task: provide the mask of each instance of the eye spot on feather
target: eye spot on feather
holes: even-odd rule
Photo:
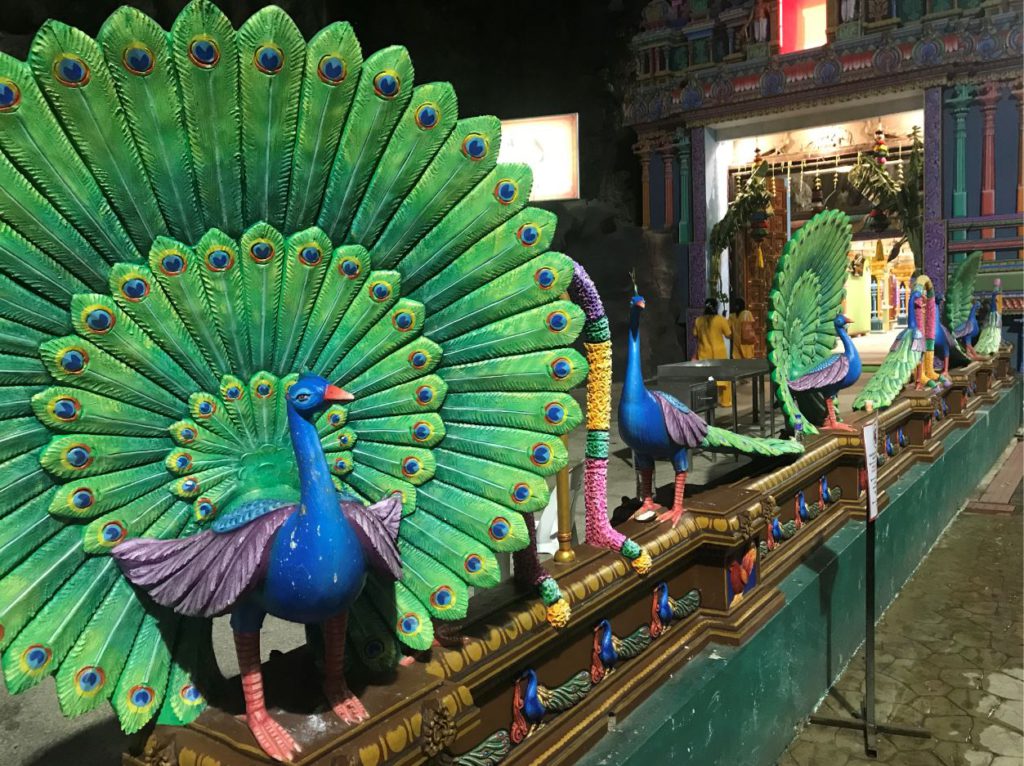
[[[483,561],[480,555],[472,553],[465,557],[464,562],[464,568],[468,573],[473,574],[479,573],[483,568]]]
[[[412,613],[407,613],[402,616],[398,622],[398,628],[401,633],[405,635],[413,635],[419,632],[420,628],[420,622],[417,616]]]
[[[0,113],[14,111],[19,106],[21,98],[20,88],[11,80],[7,78],[0,78]]]
[[[336,473],[343,474],[347,473],[352,468],[348,460],[344,458],[335,458],[333,466]]]
[[[91,464],[92,460],[91,452],[88,446],[83,444],[76,444],[66,450],[64,457],[65,464],[74,469],[79,470],[87,467]]]
[[[431,425],[424,421],[419,421],[412,427],[412,434],[415,441],[422,442],[427,441],[433,434],[433,429]]]
[[[393,315],[392,321],[395,328],[402,332],[408,331],[414,327],[415,324],[414,315],[407,311],[400,311]]]
[[[339,266],[339,271],[341,275],[349,279],[355,279],[361,274],[361,264],[356,260],[352,258],[345,258]]]
[[[98,693],[102,688],[105,683],[105,674],[102,668],[98,666],[87,666],[78,670],[74,678],[76,691],[82,696],[91,697]]]
[[[84,322],[89,331],[95,334],[104,334],[110,331],[113,327],[115,323],[114,315],[104,307],[88,307],[84,313]]]
[[[453,591],[449,586],[444,585],[438,587],[431,593],[430,600],[432,605],[437,609],[442,610],[446,610],[452,607],[455,603],[455,597]]]
[[[106,546],[111,546],[121,541],[127,535],[127,530],[121,522],[117,521],[112,521],[103,525],[100,530],[100,544]]]
[[[465,156],[473,161],[479,161],[486,157],[489,149],[489,143],[487,139],[483,134],[477,133],[470,133],[464,139],[462,143],[462,151]]]
[[[317,72],[320,80],[329,85],[336,85],[344,81],[347,76],[347,67],[343,59],[339,56],[335,54],[329,54],[322,57],[318,65]]]
[[[517,233],[517,239],[522,245],[528,247],[536,244],[540,237],[540,231],[536,225],[531,223],[527,223],[520,227]]]
[[[405,477],[415,477],[420,471],[422,466],[419,460],[412,456],[407,456],[402,462],[402,472]]]
[[[547,316],[546,323],[550,330],[557,333],[566,330],[570,324],[568,315],[563,311],[554,311]]]
[[[496,185],[494,191],[494,195],[498,202],[504,205],[508,205],[514,202],[518,196],[518,187],[514,180],[508,179],[502,179]]]
[[[413,351],[409,357],[409,364],[415,369],[421,369],[429,362],[427,354],[422,351]]]
[[[70,348],[64,350],[60,355],[59,360],[59,364],[62,370],[69,374],[80,374],[86,369],[89,360],[88,355],[84,350],[76,348]]]
[[[319,246],[311,244],[302,248],[299,254],[299,258],[303,265],[310,266],[318,265],[323,260],[323,252]]]
[[[198,36],[193,38],[189,45],[188,54],[192,63],[198,67],[205,69],[210,69],[216,66],[220,58],[220,51],[217,42],[211,38],[206,36]]]
[[[255,392],[258,399],[266,399],[273,393],[273,389],[270,383],[266,382],[262,382],[257,384]]]
[[[23,651],[21,657],[21,661],[22,669],[28,673],[37,674],[45,669],[51,661],[52,657],[52,650],[44,645],[40,644],[32,644]]]
[[[179,452],[173,458],[173,463],[175,470],[184,472],[190,470],[193,465],[193,458],[188,452]]]
[[[195,686],[191,683],[186,683],[178,692],[180,699],[190,706],[194,706],[202,703],[204,699],[203,696]]]
[[[539,466],[545,466],[550,462],[552,453],[550,447],[543,443],[538,443],[531,448],[530,455],[531,462]]]
[[[76,55],[68,53],[57,55],[53,65],[53,73],[58,82],[69,87],[81,87],[88,84],[91,74],[88,66],[83,59]]]
[[[124,298],[132,302],[139,302],[149,295],[150,287],[147,281],[138,277],[132,277],[125,280],[121,286],[121,292]]]
[[[200,490],[200,485],[197,479],[193,476],[188,476],[179,481],[178,488],[180,493],[186,495],[192,495]]]
[[[536,283],[541,289],[545,290],[550,289],[556,280],[557,276],[555,272],[550,268],[544,267],[536,270],[534,277]]]
[[[51,412],[57,419],[66,422],[74,421],[78,418],[81,410],[81,406],[79,402],[72,398],[57,398],[51,405]]]
[[[214,248],[209,251],[206,256],[206,262],[209,269],[215,272],[222,272],[231,268],[234,264],[234,255],[229,251],[223,248]]]
[[[532,495],[530,488],[526,483],[517,483],[512,490],[511,497],[513,501],[518,504],[524,503],[529,500]]]
[[[208,418],[214,414],[216,407],[213,401],[209,400],[201,400],[196,407],[196,413],[199,417]]]
[[[397,72],[389,68],[378,73],[374,78],[374,90],[378,97],[389,100],[394,98],[400,93],[400,79]]]
[[[385,649],[383,642],[377,639],[372,639],[364,645],[363,653],[366,658],[373,659],[382,655]]]
[[[391,288],[386,282],[374,282],[369,289],[370,297],[377,302],[382,302],[388,299],[391,294]]]
[[[420,129],[427,130],[434,128],[438,124],[440,117],[440,112],[438,107],[435,103],[427,102],[418,107],[415,117],[416,124]]]
[[[122,57],[123,64],[128,71],[137,76],[145,76],[152,72],[155,62],[155,58],[151,50],[146,46],[137,42],[126,47]]]
[[[142,685],[136,685],[129,690],[127,697],[130,706],[140,711],[144,710],[152,705],[155,699],[155,691],[150,687]]]
[[[272,244],[265,240],[256,240],[250,247],[249,251],[252,259],[258,263],[265,263],[269,261],[273,258],[275,251]]]
[[[416,388],[416,400],[419,404],[424,405],[428,404],[434,399],[434,391],[432,387],[427,385]]]
[[[197,432],[192,428],[188,426],[182,426],[177,429],[176,434],[177,439],[183,443],[188,444],[193,442],[197,437]]]
[[[566,378],[572,373],[573,369],[571,362],[566,357],[557,357],[551,364],[551,372],[553,377],[557,380],[562,380]]]
[[[491,523],[488,530],[490,537],[497,541],[505,539],[508,535],[510,531],[510,525],[507,519],[503,517],[496,517]]]
[[[205,497],[197,500],[194,507],[196,519],[199,521],[205,520],[211,517],[216,511],[216,506],[210,499]]]
[[[254,64],[259,71],[269,75],[273,75],[280,71],[283,66],[284,60],[284,55],[279,47],[272,45],[264,45],[256,49],[254,56]]]
[[[235,401],[241,398],[242,394],[242,389],[238,386],[233,384],[226,387],[223,392],[226,399],[230,401]]]
[[[565,418],[565,411],[561,404],[554,402],[546,404],[544,414],[545,420],[549,423],[557,425],[563,422]]]
[[[351,437],[345,433],[341,433],[338,438],[338,442],[339,446],[343,447],[347,447],[351,446]]]
[[[166,275],[171,276],[179,275],[185,271],[187,264],[184,255],[175,251],[164,254],[159,263],[160,270]]]
[[[69,499],[69,506],[73,510],[85,510],[93,506],[95,502],[95,498],[93,493],[90,489],[82,487],[75,490],[71,495]]]

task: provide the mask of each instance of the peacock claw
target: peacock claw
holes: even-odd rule
[[[335,690],[327,689],[327,696],[333,711],[342,721],[348,724],[357,724],[371,717],[361,702],[345,685]]]
[[[684,508],[680,507],[659,515],[656,519],[660,522],[670,522],[672,527],[676,526],[681,517],[684,512]]]
[[[290,761],[301,752],[301,748],[286,730],[264,710],[257,710],[246,715],[246,723],[261,748],[273,759],[282,762]]]
[[[633,520],[640,522],[649,522],[655,520],[658,511],[664,511],[664,507],[655,502],[650,498],[646,498],[639,508],[632,515]]]

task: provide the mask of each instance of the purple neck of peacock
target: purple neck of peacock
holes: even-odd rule
[[[331,513],[340,518],[343,524],[347,525],[344,515],[338,512],[338,497],[320,441],[319,433],[314,423],[309,420],[296,410],[289,401],[287,407],[290,435],[297,462],[300,487],[301,503],[300,514],[305,515],[308,521]]]

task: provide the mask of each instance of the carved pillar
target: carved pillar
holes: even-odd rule
[[[650,158],[649,149],[645,141],[641,141],[633,147],[641,163],[642,177],[642,225],[645,229],[650,227]]]
[[[924,268],[938,291],[945,292],[947,274],[946,239],[942,213],[942,87],[933,87],[925,90],[924,117],[924,179],[923,262]]]
[[[679,167],[679,193],[678,242],[687,243],[691,241],[692,233],[691,190],[691,165],[690,138],[687,130],[681,129],[676,132]]]
[[[995,112],[1000,96],[998,87],[993,83],[986,83],[977,90],[977,98],[981,106],[983,121],[982,165],[982,176],[980,206],[980,212],[982,216],[995,214]],[[984,228],[982,232],[982,238],[993,238],[996,231],[992,228]],[[995,260],[994,251],[985,251],[982,256],[983,260]]]
[[[692,188],[692,208],[693,214],[692,239],[689,249],[689,295],[688,306],[687,351],[688,357],[695,353],[695,340],[692,335],[693,323],[701,315],[707,292],[707,262],[706,250],[707,228],[706,220],[707,208],[706,186],[705,129],[701,127],[693,127],[690,134]]]
[[[1020,119],[1017,130],[1018,144],[1017,169],[1017,183],[1016,210],[1017,214],[1024,213],[1024,80],[1018,80],[1009,87],[1009,95],[1016,100],[1020,111]],[[1024,227],[1018,227],[1018,236],[1024,235]]]
[[[966,171],[966,140],[967,136],[966,125],[966,119],[972,100],[970,87],[962,84],[955,87],[953,95],[946,101],[951,108],[954,119],[955,153],[955,166],[952,202],[952,217],[964,217],[967,213]],[[966,240],[966,230],[958,230],[953,233],[953,240]]]
[[[676,223],[674,194],[675,178],[674,170],[675,150],[673,146],[665,146],[660,149],[664,171],[664,213],[665,217],[664,224],[666,230],[670,229]]]

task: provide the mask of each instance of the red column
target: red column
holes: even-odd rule
[[[999,95],[999,88],[993,83],[988,83],[978,88],[977,97],[981,107],[983,119],[982,170],[980,210],[982,216],[995,214],[995,113]],[[986,228],[981,231],[983,239],[993,238],[995,231],[991,228]],[[983,253],[983,260],[995,260],[995,252],[987,251]]]
[[[1017,102],[1018,106],[1021,110],[1021,118],[1018,128],[1018,158],[1017,168],[1018,172],[1017,185],[1016,210],[1018,214],[1024,213],[1024,80],[1018,80],[1009,87],[1009,93]],[[1024,236],[1024,227],[1018,227],[1018,236]]]
[[[675,153],[673,149],[666,147],[661,150],[664,172],[664,211],[665,217],[664,224],[666,229],[670,228],[675,225],[674,174],[674,161]]]

